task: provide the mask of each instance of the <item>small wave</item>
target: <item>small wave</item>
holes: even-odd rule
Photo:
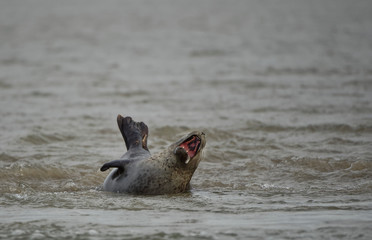
[[[211,128],[209,129],[204,130],[204,131],[206,134],[208,145],[215,145],[213,144],[221,145],[221,143],[225,143],[227,141],[237,141],[241,140],[241,137],[237,134],[234,132],[227,129],[226,130],[219,128]],[[211,139],[211,141],[208,140]]]
[[[176,135],[177,136],[183,136],[183,134],[192,130],[188,127],[184,126],[163,126],[165,127],[155,128],[156,129],[152,130],[152,134],[158,136],[163,137],[169,139],[169,138],[174,139]]]
[[[4,223],[0,232],[1,236],[4,236],[4,239],[49,239],[53,238],[62,239],[138,239],[148,239],[152,240],[157,239],[178,239],[182,240],[187,239],[202,239],[207,240],[218,239],[213,232],[192,230],[187,233],[172,231],[152,231],[148,229],[141,230],[134,228],[128,232],[125,227],[119,231],[117,227],[113,226],[108,226],[109,231],[107,231],[107,227],[104,229],[97,228],[97,224],[90,223],[88,222],[84,224],[72,224],[73,220],[70,224],[57,224],[53,222],[43,221],[32,221],[28,222]],[[83,216],[79,216],[79,220],[84,220]]]
[[[258,107],[260,108],[256,108],[252,110],[252,112],[259,113],[274,112],[279,111],[279,109],[275,107]]]
[[[74,139],[75,137],[71,135],[67,135],[59,133],[48,134],[46,133],[39,132],[35,132],[33,133],[21,138],[22,141],[36,145],[46,144],[56,142],[64,141],[68,141]]]
[[[372,79],[360,79],[356,80],[352,80],[344,83],[343,86],[348,87],[348,86],[359,87],[367,89],[372,87]]]
[[[310,125],[298,128],[301,130],[306,130],[314,132],[325,131],[337,132],[346,133],[350,133],[354,132],[357,133],[364,132],[362,133],[368,132],[372,132],[372,125],[363,125],[351,126],[347,124],[333,124],[329,123],[329,124],[326,123],[324,124]]]
[[[355,73],[355,70],[347,68],[332,68],[324,69],[313,67],[289,67],[279,68],[270,66],[265,69],[265,70],[261,71],[257,71],[256,74],[260,76],[275,75],[298,75],[302,76],[307,75],[330,76],[336,75],[345,76],[351,75]]]
[[[224,56],[228,54],[228,52],[224,50],[220,49],[211,49],[213,48],[209,49],[194,50],[190,52],[190,56],[193,57],[215,57]]]
[[[332,145],[358,145],[365,144],[364,142],[360,141],[355,141],[338,137],[334,137],[332,138],[328,138],[323,141],[324,143]]]
[[[4,153],[4,152],[0,154],[0,161],[9,162],[14,162],[18,160],[20,158]]]
[[[360,125],[352,126],[348,124],[331,123],[317,124],[311,124],[304,126],[287,126],[271,124],[267,124],[259,121],[250,120],[246,121],[246,126],[245,130],[254,131],[276,132],[285,131],[297,131],[320,132],[325,132],[325,131],[329,132],[350,133],[362,133],[360,132],[367,133],[365,132],[372,133],[372,125]]]
[[[54,95],[52,93],[37,91],[32,91],[31,94],[31,96],[36,97],[50,97]]]
[[[247,79],[242,78],[242,79],[236,78],[238,79],[228,79],[230,80],[222,79],[216,79],[200,83],[199,81],[198,84],[206,84],[209,86],[217,87],[230,88],[237,90],[238,89],[251,89],[249,90],[256,89],[267,89],[265,88],[274,89],[272,88],[279,89],[287,89],[289,86],[285,84],[281,83],[272,82],[256,81],[257,80],[252,81]]]
[[[123,92],[121,91],[107,92],[102,94],[103,96],[116,97],[123,97],[128,98],[140,96],[145,96],[149,95],[149,92],[142,90],[133,90],[131,91],[127,91]]]
[[[345,159],[326,158],[310,157],[303,157],[290,156],[279,159],[272,159],[271,161],[277,165],[282,165],[280,164],[289,165],[295,169],[301,168],[302,169],[313,170],[319,172],[327,173],[338,172],[342,170],[351,171],[364,171],[368,175],[369,172],[372,172],[372,161],[365,160]]]
[[[39,180],[54,179],[52,180],[61,179],[65,179],[70,177],[69,173],[74,171],[62,167],[54,166],[49,165],[45,166],[41,164],[29,164],[22,162],[13,164],[12,164],[4,169],[2,169],[3,175],[2,173],[2,178],[7,177],[12,177],[21,179],[26,180]]]
[[[247,121],[246,122],[246,128],[243,130],[256,131],[264,131],[271,132],[286,131],[291,129],[291,127],[287,127],[279,125],[267,124],[260,121],[253,120],[249,120]]]
[[[28,191],[45,191],[49,192],[54,191],[76,191],[99,186],[103,181],[105,176],[102,174],[97,174],[95,170],[88,166],[69,167],[56,164],[51,165],[41,164],[31,164],[24,162],[17,162],[0,169],[0,180],[5,183],[0,188],[1,192],[19,192],[23,192],[28,189]]]
[[[3,89],[7,89],[12,87],[12,85],[6,82],[0,80],[0,89],[3,88]]]

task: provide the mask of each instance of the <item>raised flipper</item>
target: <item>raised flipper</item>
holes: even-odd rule
[[[148,132],[148,128],[146,124],[142,122],[137,122],[133,121],[131,117],[123,117],[119,114],[117,118],[117,121],[118,125],[123,137],[128,151],[132,148],[142,146],[142,148],[148,151],[147,142]]]

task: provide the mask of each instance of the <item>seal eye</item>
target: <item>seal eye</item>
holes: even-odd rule
[[[201,139],[198,136],[194,135],[192,136],[179,145],[179,147],[184,149],[188,155],[189,158],[188,159],[185,163],[187,164],[191,158],[193,158],[197,153],[199,149],[201,143]]]

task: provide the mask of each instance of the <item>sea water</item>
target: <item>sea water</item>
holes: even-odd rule
[[[333,239],[369,239],[372,233],[372,3],[368,1],[289,1],[165,1],[17,1],[5,0],[0,2],[0,179],[0,239]],[[98,171],[102,165],[121,156],[127,150],[116,124],[117,113],[147,123],[150,132],[148,142],[150,152],[155,153],[164,149],[184,134],[196,129],[206,132],[207,144],[203,159],[191,180],[192,188],[188,193],[156,196],[142,196],[101,192],[101,186],[108,173]]]

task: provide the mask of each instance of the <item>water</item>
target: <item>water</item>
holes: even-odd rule
[[[156,1],[73,1],[4,1],[0,2],[0,165],[1,178],[0,239],[202,239],[368,239],[372,234],[372,93],[372,5],[370,1]],[[107,193],[99,190],[107,173],[98,171],[102,164],[124,154],[125,146],[116,124],[116,117],[119,113],[147,123],[150,131],[149,148],[154,153],[161,150],[188,131],[199,129],[208,134],[205,158],[193,176],[191,192],[181,194],[160,196],[141,196]]]

